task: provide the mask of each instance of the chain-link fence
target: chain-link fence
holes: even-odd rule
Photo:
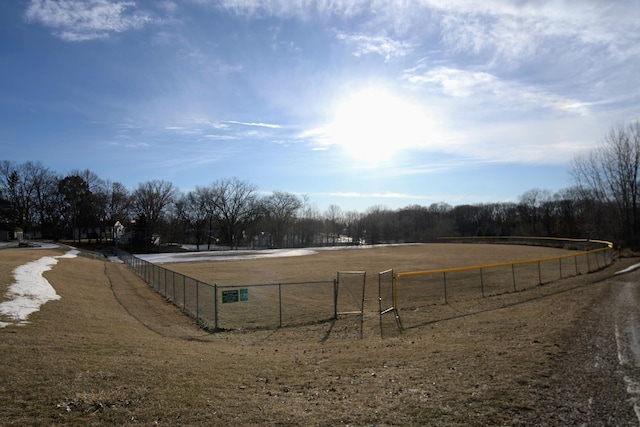
[[[151,263],[120,250],[119,256],[126,263],[151,287],[197,321],[202,328],[209,330],[244,329],[256,329],[309,324],[335,319],[337,315],[337,284],[335,280],[289,283],[265,284],[254,284],[227,286],[209,284]]]
[[[393,312],[401,319],[400,327],[408,328],[421,325],[440,318],[454,306],[462,310],[466,303],[480,300],[486,297],[503,295],[529,289],[565,278],[590,273],[612,264],[614,257],[613,246],[608,242],[583,240],[521,238],[467,238],[454,240],[457,242],[525,244],[551,246],[582,250],[573,254],[534,260],[456,268],[395,273],[392,278],[386,277],[380,286],[381,316],[393,308]]]
[[[365,272],[338,272],[336,279],[321,281],[235,285],[210,284],[156,265],[120,250],[119,256],[151,287],[196,320],[201,327],[207,330],[260,329],[309,324],[337,319],[340,314],[359,314],[361,334],[364,315]],[[381,330],[417,326],[443,317],[443,307],[461,307],[460,303],[483,300],[487,297],[511,294],[565,278],[590,273],[613,263],[613,248],[610,243],[590,240],[549,239],[525,238],[506,238],[458,239],[454,241],[552,246],[577,250],[577,252],[552,258],[448,269],[396,273],[392,269],[378,274],[380,324]]]

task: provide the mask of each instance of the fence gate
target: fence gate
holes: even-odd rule
[[[402,331],[403,328],[397,308],[396,291],[394,272],[392,269],[378,273],[379,295],[379,313],[381,334],[384,336],[384,331],[389,329],[390,324],[397,331]],[[388,320],[391,316],[393,320]],[[395,326],[393,324],[395,320]]]
[[[338,271],[335,286],[335,317],[350,315],[355,315],[360,317],[360,336],[362,339],[363,333],[364,311],[365,290],[366,276],[366,271]]]

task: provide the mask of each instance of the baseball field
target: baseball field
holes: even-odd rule
[[[578,320],[603,291],[601,280],[634,261],[624,259],[601,271],[562,279],[528,289],[469,301],[448,304],[447,313],[423,325],[381,335],[377,312],[377,272],[392,268],[402,271],[507,262],[556,256],[567,251],[549,248],[496,245],[451,245],[383,247],[366,250],[321,251],[308,256],[163,264],[168,268],[205,280],[231,284],[323,279],[343,270],[367,271],[363,338],[357,336],[358,324],[351,315],[328,322],[286,328],[207,333],[143,282],[128,266],[83,253],[74,258],[61,258],[43,275],[60,297],[41,306],[24,324],[10,324],[0,330],[0,354],[3,366],[0,372],[0,422],[4,425],[291,425],[517,425],[535,423],[537,413],[547,410],[539,398],[554,367],[554,360],[563,353],[565,340],[573,331]],[[17,267],[47,256],[62,256],[68,248],[52,249],[5,249],[0,252],[0,289],[6,300]],[[298,308],[305,311],[303,299]]]

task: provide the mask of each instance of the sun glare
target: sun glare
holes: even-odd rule
[[[426,137],[424,128],[427,122],[425,115],[418,107],[384,90],[372,88],[355,93],[338,105],[333,121],[327,128],[330,143],[340,146],[344,152],[357,161],[374,166],[388,161],[401,150],[419,145],[421,140]]]

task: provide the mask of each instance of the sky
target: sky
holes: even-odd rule
[[[610,128],[640,119],[640,8],[637,0],[528,1],[524,0],[165,0],[13,0],[0,2],[0,160],[40,162],[60,175],[87,168],[103,179],[121,183],[131,189],[149,180],[165,180],[186,192],[232,176],[256,185],[263,196],[279,190],[304,197],[321,211],[333,204],[345,211],[360,211],[379,206],[391,209],[443,202],[453,205],[517,201],[526,191],[538,188],[555,192],[572,186],[571,163],[575,156],[600,145]]]

